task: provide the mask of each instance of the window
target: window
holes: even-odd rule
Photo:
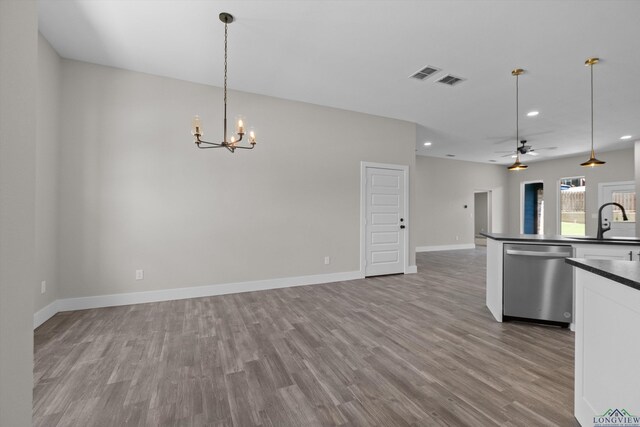
[[[586,184],[585,177],[572,177],[570,178],[562,178],[560,181],[560,234],[572,236],[585,236],[585,221],[586,217],[585,206],[585,196]]]
[[[628,218],[628,221],[635,223],[636,214],[635,201],[635,191],[615,191],[615,190],[611,192],[611,201],[621,204],[624,208]],[[612,222],[623,222],[622,210],[618,207],[614,205],[612,212]]]
[[[623,182],[599,183],[599,191],[598,206],[612,202],[618,203],[623,206],[629,221],[624,221],[621,209],[615,205],[609,205],[604,207],[602,211],[602,222],[604,227],[611,227],[607,233],[607,237],[635,237],[636,233],[636,211],[635,207],[636,201],[636,193],[635,182],[629,181]]]

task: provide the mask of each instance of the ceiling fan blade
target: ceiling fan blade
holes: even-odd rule
[[[516,139],[515,136],[514,137],[506,138],[504,138],[498,141],[492,143],[495,145],[503,144],[507,142],[512,142]]]
[[[509,137],[505,136],[491,137],[484,138],[487,140],[499,140],[492,143],[496,145],[501,144],[508,142],[512,142],[516,140],[516,136],[514,135]],[[523,132],[520,136],[519,134],[519,139],[524,140],[530,139],[533,136],[537,136],[551,133],[554,131],[548,130],[547,131],[535,132],[532,133],[528,132]]]

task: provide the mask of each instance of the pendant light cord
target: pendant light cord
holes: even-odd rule
[[[519,140],[519,76],[520,75],[516,74],[516,162],[519,162],[519,152],[518,148]]]
[[[593,98],[594,100],[593,85],[593,64],[591,64],[590,67],[591,100],[591,156],[594,157],[594,105]]]

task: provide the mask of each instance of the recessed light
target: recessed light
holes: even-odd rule
[[[619,138],[622,140],[627,140],[632,138],[632,136],[630,135],[626,135]]]
[[[424,142],[424,146],[431,146],[432,144],[432,142],[428,141],[426,142]]]
[[[530,117],[534,117],[538,115],[540,113],[537,111],[532,111],[526,114],[528,115],[526,116]]]

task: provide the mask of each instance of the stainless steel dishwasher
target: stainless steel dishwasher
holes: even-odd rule
[[[504,267],[503,288],[503,313],[506,318],[514,318],[538,321],[566,326],[572,321],[573,301],[573,268],[565,262],[565,258],[573,256],[573,247],[564,245],[512,244],[504,244],[503,263]]]

